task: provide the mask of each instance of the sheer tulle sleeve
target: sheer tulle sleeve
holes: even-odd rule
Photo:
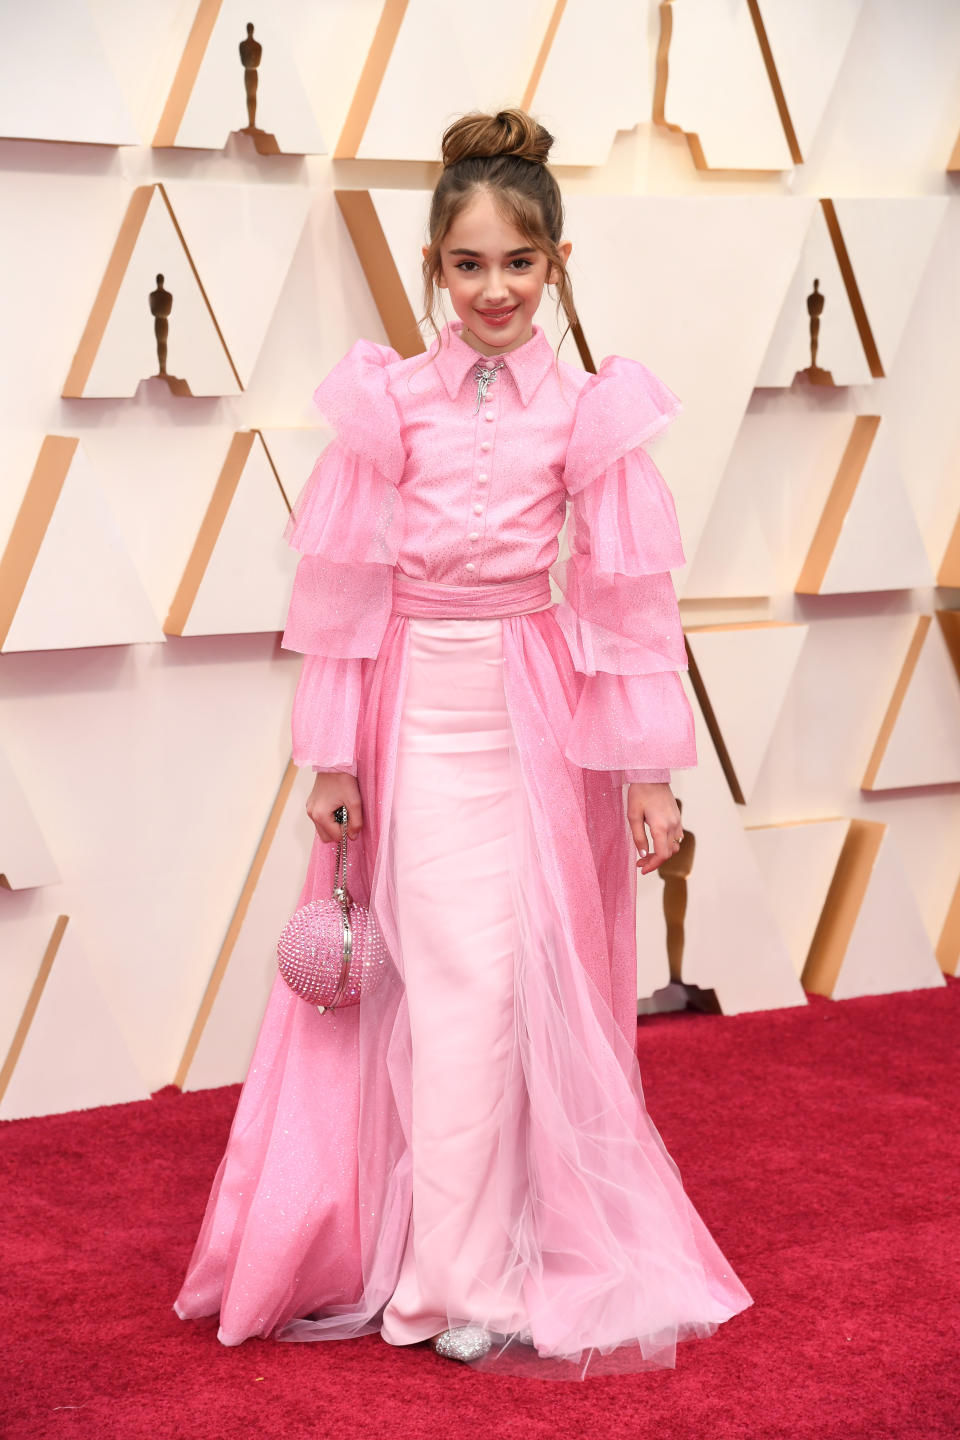
[[[570,558],[556,561],[551,571],[564,597],[556,612],[576,668],[585,676],[566,744],[566,756],[582,767],[617,772],[621,780],[669,780],[671,769],[696,765],[693,715],[678,672],[688,667],[671,569],[686,564],[672,495],[644,445],[663,430],[681,409],[681,401],[641,363],[613,355],[587,380],[579,396],[563,474],[571,502],[567,531]]]
[[[378,653],[392,605],[392,574],[402,537],[402,500],[398,485],[405,459],[400,414],[387,387],[386,365],[401,358],[394,349],[362,339],[357,341],[314,392],[314,404],[337,432],[319,458],[295,502],[283,533],[290,546],[300,552],[281,646],[305,655],[292,710],[293,758],[297,765],[355,773],[355,744],[362,660]]]

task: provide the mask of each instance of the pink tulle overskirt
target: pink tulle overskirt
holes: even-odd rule
[[[374,906],[394,962],[384,983],[356,1008],[320,1015],[275,980],[227,1145],[175,1309],[182,1318],[220,1313],[219,1340],[232,1346],[255,1334],[308,1342],[379,1332],[391,1344],[417,1343],[450,1326],[479,1323],[495,1337],[479,1366],[557,1379],[674,1365],[678,1340],[709,1334],[752,1302],[689,1199],[645,1105],[635,1046],[635,855],[619,786],[605,772],[580,770],[561,754],[580,684],[551,608],[498,618],[391,616],[381,655],[365,664],[357,756],[365,824],[350,852],[348,883],[355,897]],[[332,888],[335,846],[316,841],[300,903]]]

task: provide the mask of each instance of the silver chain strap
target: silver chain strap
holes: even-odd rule
[[[343,930],[342,937],[342,960],[341,973],[336,993],[327,1008],[335,1008],[339,1003],[348,980],[352,956],[353,934],[350,918],[350,910],[351,898],[346,888],[347,808],[341,804],[333,813],[341,828],[341,835],[338,843],[337,876],[333,896],[340,905]]]

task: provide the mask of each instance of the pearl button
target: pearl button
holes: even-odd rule
[[[476,541],[479,537],[479,532],[473,531],[469,533],[468,538],[472,541]]]
[[[483,508],[482,504],[478,502],[479,503],[475,503],[473,509],[475,514],[479,515],[483,513]]]
[[[474,563],[468,561],[464,568],[468,571],[474,571],[475,567]]]
[[[484,416],[485,420],[490,421],[494,421],[494,413],[491,409],[484,412]]]
[[[479,483],[483,483],[487,481],[488,477],[487,472],[481,472],[477,477]]]
[[[483,452],[489,452],[492,447],[491,442],[487,441],[481,443],[480,448]]]

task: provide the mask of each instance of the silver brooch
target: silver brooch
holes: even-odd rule
[[[482,361],[475,364],[474,372],[477,382],[477,406],[475,414],[479,412],[480,406],[486,395],[487,389],[495,380],[498,371],[503,368],[504,362],[501,358],[491,367],[486,367]]]

